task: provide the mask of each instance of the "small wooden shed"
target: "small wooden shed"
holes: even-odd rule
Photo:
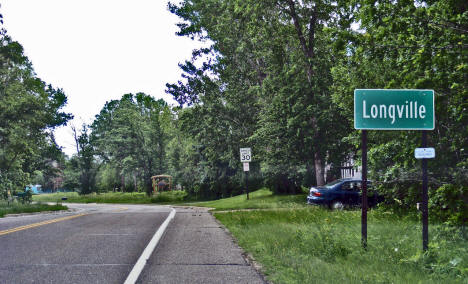
[[[153,191],[153,193],[164,190],[167,186],[168,188],[168,190],[172,190],[172,176],[168,175],[157,175],[151,177],[152,181]]]

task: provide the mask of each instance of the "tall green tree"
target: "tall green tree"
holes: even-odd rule
[[[76,170],[80,173],[79,176],[78,183],[81,194],[88,194],[96,190],[96,182],[95,182],[97,167],[95,160],[95,152],[94,147],[91,143],[91,139],[88,126],[84,124],[81,129],[80,133],[76,133],[76,129],[74,128],[77,151],[76,157],[72,157],[72,159],[76,159],[69,164],[73,169],[76,165]]]
[[[166,154],[166,145],[169,139],[165,128],[172,118],[172,114],[167,104],[162,100],[155,100],[151,97],[142,93],[124,95],[121,100],[108,102],[97,116],[91,127],[92,131],[91,137],[92,143],[96,148],[96,152],[105,164],[114,168],[119,175],[121,182],[121,188],[125,190],[126,184],[133,184],[133,190],[138,181],[149,195],[152,189],[151,176],[164,173],[167,169]]]
[[[211,48],[194,52],[197,56],[201,52],[213,54],[199,70],[186,64],[182,67],[187,74],[185,80],[175,85],[168,85],[169,91],[181,103],[203,103],[198,107],[206,110],[210,108],[205,101],[212,100],[214,95],[221,101],[219,109],[232,108],[238,117],[225,118],[220,111],[207,114],[224,120],[231,130],[241,132],[241,127],[245,126],[244,141],[255,144],[256,159],[262,160],[262,167],[279,191],[300,192],[301,177],[299,173],[302,169],[315,170],[316,184],[324,184],[326,163],[340,162],[335,150],[342,147],[341,138],[347,134],[347,126],[335,122],[341,121],[340,114],[332,103],[329,88],[331,84],[331,68],[336,56],[342,56],[334,49],[340,49],[338,32],[348,30],[351,22],[352,6],[345,1],[220,1],[184,1],[179,5],[169,4],[169,9],[185,21],[179,24],[179,35],[212,40]],[[238,125],[239,117],[246,114],[250,116],[246,124]],[[205,75],[207,67],[215,76]]]
[[[185,133],[190,135],[194,142],[193,149],[192,161],[197,173],[197,184],[206,196],[217,197],[238,193],[242,190],[242,177],[243,173],[239,161],[239,147],[248,147],[251,143],[249,139],[257,128],[256,122],[259,114],[257,87],[263,78],[260,63],[256,62],[253,54],[247,46],[240,48],[236,41],[247,36],[240,30],[243,24],[238,21],[230,21],[233,17],[231,13],[234,7],[229,3],[222,4],[212,1],[206,5],[198,1],[192,5],[182,6],[170,5],[170,10],[190,22],[186,27],[182,25],[179,35],[184,36],[194,37],[209,29],[212,46],[194,51],[192,60],[180,65],[184,72],[183,79],[176,84],[168,84],[168,92],[182,105],[194,105],[179,115],[180,125]],[[229,22],[236,27],[228,30]],[[223,56],[237,52],[237,56]],[[200,60],[204,61],[200,66],[196,63]],[[196,27],[200,21],[204,26]]]
[[[36,77],[32,65],[24,54],[22,46],[18,43],[11,40],[5,33],[0,34],[0,191],[23,189],[25,185],[29,183],[31,174],[45,164],[46,159],[55,159],[57,156],[45,157],[46,153],[55,153],[47,149],[53,148],[57,150],[57,146],[53,138],[53,130],[57,127],[65,124],[72,116],[59,110],[66,104],[67,99],[62,90],[54,88]]]
[[[339,122],[344,119],[331,100],[330,87],[332,83],[331,69],[335,60],[342,55],[339,42],[341,34],[348,30],[351,22],[351,8],[346,2],[324,1],[274,1],[270,6],[261,8],[260,13],[265,10],[270,10],[257,25],[263,25],[267,31],[263,40],[266,47],[264,53],[271,56],[268,62],[269,69],[263,85],[263,105],[258,136],[260,140],[268,144],[264,146],[267,168],[280,174],[281,183],[295,183],[300,181],[298,175],[305,166],[307,173],[313,167],[317,186],[325,183],[325,164],[339,165],[346,153],[341,138],[347,134],[349,129]],[[283,173],[292,173],[289,177]]]

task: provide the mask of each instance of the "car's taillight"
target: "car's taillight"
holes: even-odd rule
[[[318,197],[322,195],[320,192],[313,192],[312,194],[313,196],[317,196]]]

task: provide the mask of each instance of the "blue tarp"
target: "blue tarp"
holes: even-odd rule
[[[33,195],[34,194],[37,194],[42,193],[42,186],[40,185],[28,185],[30,186],[26,186],[25,191],[28,190],[32,190]]]

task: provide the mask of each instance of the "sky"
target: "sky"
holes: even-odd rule
[[[156,98],[163,98],[170,104],[176,104],[169,95],[164,92],[166,83],[173,83],[180,79],[180,70],[177,64],[191,57],[191,51],[201,45],[197,42],[174,34],[178,30],[176,23],[181,20],[167,10],[167,0],[0,0],[1,5],[0,10],[4,17],[4,26],[9,36],[22,45],[38,77],[57,88],[62,88],[68,98],[68,104],[63,110],[71,113],[76,117],[68,125],[55,130],[56,141],[66,154],[70,156],[76,152],[70,125],[80,126],[84,123],[91,123],[107,101],[121,98],[122,94],[143,92]]]

